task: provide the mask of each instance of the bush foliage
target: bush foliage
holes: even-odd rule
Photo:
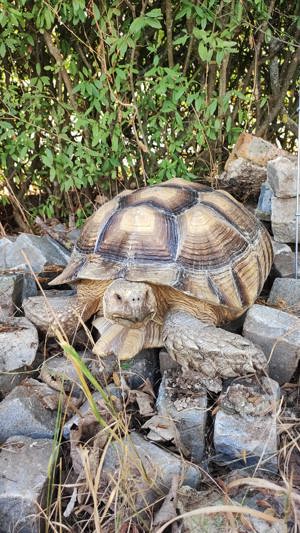
[[[200,176],[210,179],[220,170],[230,148],[241,131],[250,130],[271,140],[278,139],[284,148],[293,149],[297,127],[297,80],[299,76],[300,48],[299,0],[163,0],[117,0],[3,0],[0,11],[1,101],[0,142],[1,147],[0,196],[2,202],[11,202],[15,215],[25,206],[32,215],[38,212],[48,217],[74,215],[78,222],[86,215],[97,191],[110,195],[125,188],[155,183],[175,176],[193,179]]]

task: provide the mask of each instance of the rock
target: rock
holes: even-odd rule
[[[173,369],[179,369],[181,368],[179,364],[172,358],[166,350],[165,348],[161,348],[159,354],[159,363],[161,375],[163,375],[165,371]]]
[[[266,181],[267,175],[266,168],[240,158],[231,161],[229,166],[226,163],[225,170],[218,178],[218,184],[220,188],[227,190],[231,193],[238,199],[243,200],[243,201],[250,197],[258,198],[261,189],[261,185]]]
[[[116,479],[119,480],[121,492],[128,493],[135,497],[135,501],[130,503],[134,505],[135,510],[141,509],[161,498],[162,494],[167,494],[171,486],[173,477],[178,475],[183,484],[196,488],[199,486],[201,479],[201,474],[198,468],[183,460],[183,459],[148,441],[138,434],[133,432],[121,440],[116,441],[110,444],[107,448],[101,474],[101,480],[104,487],[109,490],[108,485],[114,488]]]
[[[226,491],[222,492],[214,488],[198,491],[186,486],[181,487],[178,496],[177,508],[180,514],[184,514],[191,511],[205,507],[211,508],[216,507],[216,512],[211,513],[197,514],[186,516],[182,519],[182,530],[186,533],[222,533],[236,531],[240,533],[248,533],[249,531],[257,533],[286,533],[286,513],[285,496],[271,493],[262,489],[244,486],[238,487],[234,494],[227,489],[227,481],[225,478]],[[265,518],[258,518],[252,514],[243,515],[238,513],[234,514],[223,512],[217,512],[218,506],[223,505],[229,505],[245,506],[265,514]],[[275,509],[277,518],[276,523],[269,523],[268,519],[267,508],[272,511],[271,515],[273,518]],[[241,477],[240,471],[238,476]]]
[[[139,389],[147,379],[154,388],[160,379],[159,358],[157,349],[145,349],[138,353],[136,356],[129,360],[123,361],[119,361],[117,357],[113,354],[100,358],[100,363],[97,357],[92,365],[91,371],[98,381],[106,385],[114,372],[119,373],[125,378],[128,385],[131,389]]]
[[[242,158],[250,162],[255,165],[266,166],[268,162],[279,156],[288,157],[292,159],[296,158],[284,150],[278,148],[269,142],[259,137],[257,137],[249,133],[242,133],[239,137],[225,165],[226,170],[231,167],[232,162],[238,158]]]
[[[72,290],[61,290],[54,289],[45,291],[41,294],[27,298],[23,303],[23,309],[26,317],[42,332],[51,335],[55,335],[55,327],[59,327],[59,314],[62,308],[66,308],[67,304],[73,306],[73,295],[76,293]],[[80,321],[78,321],[78,327],[80,327]],[[49,330],[49,324],[51,325]],[[51,329],[53,325],[53,330]]]
[[[17,273],[19,274],[9,274],[0,276],[0,319],[2,320],[14,314],[21,306],[24,298],[35,295],[36,293],[36,285],[34,280],[30,274],[23,275],[25,274]]]
[[[269,185],[267,181],[262,183],[257,205],[255,212],[256,216],[261,220],[266,221],[271,221],[271,210],[272,198],[274,195],[272,190]]]
[[[300,356],[300,319],[290,314],[270,307],[256,304],[247,312],[243,330],[243,335],[261,347],[269,361],[269,374],[271,378],[282,384],[290,381],[297,367]]]
[[[2,253],[0,255],[0,270],[15,270],[30,271],[28,263],[29,262],[34,273],[41,273],[45,267],[55,265],[59,267],[65,267],[70,257],[70,253],[55,241],[46,235],[41,237],[30,234],[20,234],[15,240],[11,238],[4,238],[0,239],[0,249]]]
[[[296,197],[297,191],[297,160],[293,161],[289,158],[280,156],[275,159],[268,162],[267,166],[267,170],[268,182],[272,190],[276,197],[287,198]]]
[[[104,393],[108,396],[108,400],[112,405],[107,405],[102,395],[99,391],[93,393],[92,396],[97,407],[103,416],[103,407],[109,414],[111,406],[115,412],[119,412],[123,407],[123,403],[127,397],[127,393],[120,388],[112,384],[110,384],[104,388]],[[64,425],[63,430],[63,435],[65,439],[70,439],[71,434],[71,430],[78,428],[86,423],[90,423],[89,419],[93,417],[92,421],[96,422],[90,402],[87,399],[80,407],[75,415],[70,418]]]
[[[27,436],[36,439],[53,438],[56,422],[56,413],[46,408],[48,395],[53,397],[54,393],[48,386],[40,383],[33,379],[27,379],[13,389],[0,404],[0,443],[12,436],[17,435]]]
[[[274,277],[278,277],[287,278],[295,277],[295,254],[290,247],[286,244],[277,242],[273,240],[272,242],[274,255],[274,259],[272,269]],[[300,256],[298,262],[298,274],[300,278]]]
[[[274,196],[272,199],[272,208],[271,221],[272,229],[275,241],[286,243],[295,242],[296,232],[296,198],[278,198]]]
[[[5,395],[8,392],[23,379],[25,370],[34,366],[38,347],[38,334],[36,329],[32,323],[23,317],[8,318],[5,322],[0,322],[0,392]]]
[[[40,379],[49,386],[59,391],[72,392],[72,396],[79,397],[82,391],[80,379],[76,370],[71,361],[64,356],[57,356],[47,359],[43,364],[40,373]],[[84,358],[82,358],[84,362]]]
[[[143,385],[147,379],[154,388],[160,378],[158,351],[157,349],[145,349],[138,353],[135,357],[130,360],[120,361],[120,365],[122,376],[126,378],[127,383],[131,389],[137,389]]]
[[[143,427],[152,429],[147,437],[151,440],[159,441],[172,440],[184,456],[189,458],[193,463],[200,464],[202,459],[205,445],[205,434],[207,414],[207,394],[204,388],[198,382],[196,374],[195,380],[189,379],[185,380],[184,376],[181,371],[174,370],[165,372],[160,387],[156,404],[158,415],[146,422]],[[170,435],[166,438],[165,429],[167,429]]]
[[[273,305],[280,307],[284,311],[294,314],[300,317],[300,279],[276,278],[274,281],[267,303]]]
[[[277,437],[276,416],[277,406],[280,396],[280,389],[278,384],[270,378],[262,377],[260,385],[254,378],[242,379],[230,386],[220,397],[220,407],[215,417],[214,430],[214,444],[216,455],[215,461],[220,464],[227,464],[231,469],[242,468],[248,468],[268,470],[277,473]]]
[[[40,506],[43,508],[46,504],[47,488],[48,466],[53,449],[53,441],[49,439],[34,440],[27,437],[12,437],[5,442],[0,451],[0,476],[1,480],[0,503],[0,533],[14,532],[31,533],[38,533],[43,530]]]

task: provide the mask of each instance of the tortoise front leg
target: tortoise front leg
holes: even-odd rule
[[[199,380],[209,389],[216,392],[220,391],[222,387],[222,378],[226,378],[240,376],[265,369],[267,365],[266,357],[260,348],[244,337],[221,329],[212,324],[205,323],[184,311],[171,310],[167,313],[163,329],[163,342],[170,356],[180,364],[185,371],[191,370],[199,372]]]

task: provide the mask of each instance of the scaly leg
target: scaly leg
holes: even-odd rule
[[[163,329],[163,342],[171,357],[180,364],[185,372],[190,371],[199,372],[199,380],[209,389],[218,393],[222,387],[222,378],[236,377],[266,369],[267,365],[266,357],[260,348],[244,337],[224,330],[213,325],[205,323],[184,311],[170,310],[166,317]]]

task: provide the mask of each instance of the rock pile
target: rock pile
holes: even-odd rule
[[[268,281],[271,290],[267,301],[254,305],[236,327],[248,339],[260,347],[268,361],[268,376],[252,376],[224,380],[221,395],[207,391],[197,373],[186,376],[165,350],[144,350],[133,359],[120,364],[113,355],[100,362],[92,353],[88,344],[80,355],[85,370],[62,355],[59,347],[53,340],[45,347],[45,331],[37,329],[24,315],[23,299],[37,295],[37,287],[26,258],[30,259],[32,269],[47,290],[47,283],[67,262],[70,253],[50,238],[27,235],[0,239],[0,403],[0,467],[2,478],[0,493],[0,531],[40,531],[42,527],[39,506],[45,505],[49,461],[56,450],[58,433],[70,449],[70,461],[73,479],[89,493],[84,466],[89,465],[93,479],[99,481],[98,498],[109,510],[111,495],[119,482],[121,507],[139,512],[145,521],[145,509],[155,504],[159,507],[163,499],[174,502],[174,510],[186,511],[188,500],[205,501],[202,483],[217,471],[226,472],[226,483],[231,486],[230,470],[237,471],[240,477],[249,474],[261,477],[278,474],[279,429],[278,420],[283,391],[296,375],[300,357],[300,282],[292,279],[294,252],[284,242],[292,242],[294,220],[286,215],[295,203],[295,167],[293,160],[269,143],[245,133],[227,163],[222,185],[232,186],[240,172],[249,177],[255,171],[255,195],[266,180],[263,189],[272,198],[270,215],[274,234],[274,266]],[[66,495],[65,519],[72,513],[76,500],[83,501],[77,489]],[[251,523],[259,533],[267,530],[260,510],[260,520],[256,517]],[[48,291],[62,305],[69,291]],[[88,379],[93,384],[88,402],[84,393]],[[278,516],[283,517],[286,510],[277,499]],[[257,510],[257,505],[247,492],[247,503]],[[236,492],[235,501],[241,502],[241,492]],[[261,210],[266,216],[266,208],[260,199]],[[185,526],[189,528],[193,522],[186,519]],[[214,520],[208,521],[209,527],[215,528]],[[97,473],[101,464],[101,477]]]

